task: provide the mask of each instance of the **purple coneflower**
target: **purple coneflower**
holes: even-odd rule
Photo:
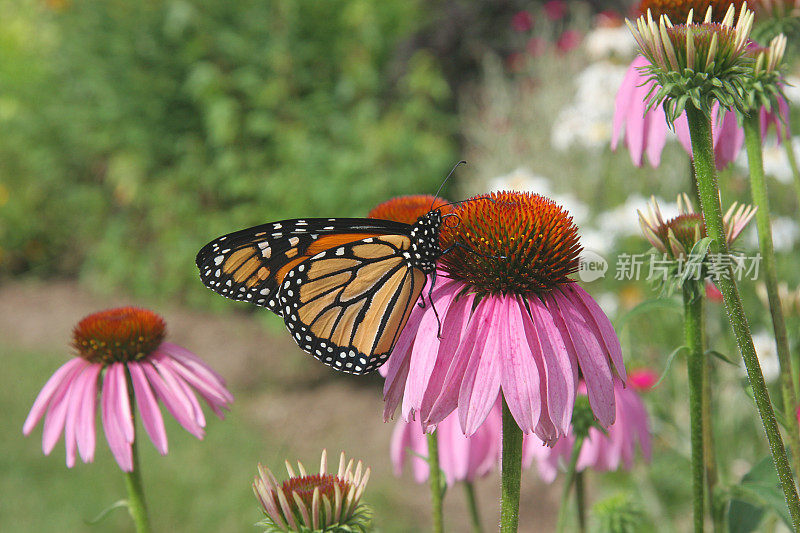
[[[143,425],[155,446],[162,455],[167,453],[167,438],[158,400],[162,401],[168,410],[184,428],[198,438],[204,437],[205,418],[195,394],[199,394],[220,418],[233,399],[222,378],[194,354],[179,346],[165,341],[165,324],[161,317],[148,310],[131,307],[123,307],[95,313],[82,319],[73,331],[73,346],[79,355],[60,367],[47,382],[37,397],[23,426],[23,434],[29,434],[44,416],[43,451],[47,456],[53,449],[64,431],[67,467],[74,466],[77,452],[85,463],[93,461],[96,441],[95,414],[100,389],[101,418],[110,449],[121,469],[126,472],[133,472],[134,462],[132,450],[135,434],[132,401],[135,396]]]
[[[476,433],[502,394],[518,426],[526,433],[533,432],[549,443],[568,432],[579,376],[585,378],[592,411],[605,428],[615,421],[614,381],[626,379],[619,342],[608,318],[588,294],[567,276],[577,271],[580,246],[576,227],[568,213],[547,198],[529,193],[501,192],[468,200],[452,210],[461,222],[442,229],[442,247],[450,250],[441,257],[437,280],[429,299],[427,287],[423,292],[424,307],[416,306],[386,365],[384,417],[389,420],[402,400],[402,417],[408,421],[418,417],[424,427],[438,425],[457,409],[461,427],[466,436]]]
[[[360,460],[353,470],[353,460],[346,462],[345,453],[341,453],[337,474],[327,473],[327,452],[323,450],[318,474],[308,474],[302,464],[298,462],[298,473],[286,462],[289,478],[280,484],[269,469],[259,463],[258,474],[253,483],[253,489],[266,516],[259,525],[266,527],[268,532],[279,531],[366,531],[371,520],[371,512],[360,500],[369,478],[370,468],[364,469]]]
[[[632,387],[625,388],[619,382],[615,385],[616,407],[616,421],[604,432],[596,427],[591,427],[578,455],[576,471],[581,471],[589,468],[599,471],[612,471],[622,467],[629,470],[633,465],[637,440],[645,459],[649,461],[651,456],[651,438],[647,411],[641,399]],[[546,446],[534,436],[526,436],[524,463],[529,464],[535,459],[541,479],[549,483],[556,478],[560,463],[569,462],[575,440],[574,435],[570,434],[560,439],[551,447]],[[581,382],[580,393],[585,395],[585,388]]]
[[[616,96],[612,130],[612,150],[616,150],[618,144],[623,138],[628,149],[633,163],[637,166],[643,165],[643,155],[646,154],[650,165],[655,168],[659,166],[662,151],[665,145],[669,129],[663,107],[655,106],[648,110],[649,101],[648,97],[655,82],[642,70],[650,64],[646,58],[640,55],[631,62]],[[715,156],[715,163],[718,168],[724,168],[735,159],[743,146],[744,136],[742,128],[738,126],[734,113],[726,111],[715,104],[714,113],[716,119],[712,121],[712,134]],[[691,157],[692,152],[687,120],[684,112],[675,122],[675,132],[680,143]]]
[[[464,435],[456,414],[452,413],[436,426],[436,433],[440,467],[444,473],[449,486],[458,481],[471,482],[493,471],[499,465],[501,444],[501,416],[500,403],[496,402],[483,424],[469,438]],[[407,422],[402,419],[398,421],[392,436],[390,453],[395,473],[399,477],[408,458],[415,480],[419,483],[427,482],[429,473],[429,464],[426,459],[428,452],[427,437],[418,421]]]

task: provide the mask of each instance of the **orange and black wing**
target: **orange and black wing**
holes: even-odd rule
[[[285,220],[266,224],[228,234],[213,240],[201,249],[196,258],[202,282],[209,288],[222,295],[235,300],[246,301],[265,307],[278,314],[282,314],[277,296],[278,290],[287,273],[311,257],[329,249],[374,236],[398,234],[408,234],[410,225],[384,220],[348,218],[322,218]]]
[[[397,234],[377,236],[345,243],[318,253],[293,267],[283,279],[279,292],[280,309],[287,327],[300,347],[324,363],[344,372],[359,374],[370,372],[381,365],[389,356],[426,282],[426,273],[409,265],[403,254],[409,250],[412,240],[406,235]]]

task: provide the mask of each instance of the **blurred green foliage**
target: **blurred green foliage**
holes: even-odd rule
[[[395,61],[395,49],[425,20],[422,1],[295,0],[165,0],[137,2],[81,0],[43,3],[2,1],[5,21],[0,34],[0,271],[43,275],[79,273],[99,286],[122,287],[143,295],[183,296],[208,302],[192,261],[197,250],[212,237],[244,227],[288,217],[364,215],[371,206],[395,194],[434,191],[456,159],[451,96],[436,59],[422,48],[405,61]]]

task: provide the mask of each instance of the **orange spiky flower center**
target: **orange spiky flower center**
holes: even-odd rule
[[[451,250],[442,256],[441,264],[451,277],[462,281],[478,294],[540,294],[551,290],[560,284],[570,282],[568,276],[578,270],[581,249],[576,226],[567,212],[551,200],[537,194],[512,192],[500,192],[468,200],[460,204],[453,212],[461,220],[458,224],[442,226],[442,248]]]
[[[450,202],[442,198],[429,195],[408,195],[393,198],[374,207],[367,215],[370,218],[389,220],[410,224],[414,224],[418,219],[426,214],[433,209],[440,208],[443,215],[452,210],[452,206],[446,205]]]
[[[151,354],[163,342],[165,335],[165,324],[162,318],[152,311],[134,307],[121,307],[94,313],[81,320],[73,330],[73,346],[81,357],[93,363],[109,364],[115,362],[123,362],[139,360]]]
[[[315,489],[319,489],[320,497],[327,496],[332,504],[335,500],[335,486],[339,487],[343,499],[351,487],[350,483],[333,474],[316,474],[297,477],[293,477],[283,482],[281,488],[292,507],[296,506],[291,493],[296,492],[305,505],[311,509]]]
[[[712,22],[721,22],[725,15],[730,5],[734,5],[737,16],[745,0],[644,0],[639,5],[638,11],[642,15],[646,15],[649,8],[654,19],[658,20],[659,16],[663,14],[668,16],[671,21],[675,24],[682,24],[686,22],[690,10],[694,9],[693,14],[694,20],[703,20],[709,7],[712,7]]]

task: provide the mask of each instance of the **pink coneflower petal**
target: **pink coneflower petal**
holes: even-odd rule
[[[213,386],[228,404],[233,401],[233,395],[225,388],[226,380],[192,352],[178,345],[168,342],[163,342],[159,347],[158,351],[167,353],[171,358],[179,362],[194,375],[208,384]]]
[[[114,363],[107,367],[103,383],[101,409],[101,416],[107,440],[112,454],[123,471],[129,472],[133,470],[133,464],[131,444],[133,440],[131,414],[128,396],[123,363]]]
[[[537,298],[528,301],[531,313],[529,322],[527,316],[523,313],[523,320],[529,340],[535,339],[535,345],[541,349],[541,357],[543,361],[546,375],[548,418],[562,434],[566,433],[570,425],[578,378],[577,361],[573,361],[574,357],[569,354],[559,331],[549,311],[541,301]],[[547,440],[557,438],[558,434],[548,436]]]
[[[612,150],[616,150],[619,141],[623,136],[626,119],[629,113],[629,108],[633,98],[634,92],[637,88],[640,75],[637,68],[646,64],[646,60],[642,56],[638,56],[631,64],[626,72],[619,90],[615,99],[615,108],[612,125],[612,135],[611,146]]]
[[[426,422],[431,419],[434,406],[438,406],[435,415],[442,419],[455,409],[457,396],[453,395],[453,404],[448,404],[440,400],[440,396],[446,385],[456,387],[461,381],[468,358],[460,356],[459,348],[469,325],[469,312],[472,308],[474,300],[474,295],[468,294],[462,296],[453,303],[444,317],[442,327],[443,338],[441,339],[436,362],[428,382],[428,386],[423,396],[420,409],[421,419]],[[440,414],[446,411],[444,415]]]
[[[416,331],[416,338],[412,347],[408,373],[402,406],[402,412],[405,419],[409,419],[416,408],[420,405],[434,366],[440,343],[438,338],[440,323],[435,313],[429,312],[424,314]],[[458,284],[454,282],[446,282],[433,296],[433,301],[426,304],[435,306],[440,316],[445,316],[458,291]]]
[[[130,362],[128,366],[142,423],[151,440],[161,455],[166,455],[168,451],[168,442],[163,419],[157,400],[152,390],[145,374],[139,362]]]
[[[743,129],[739,127],[735,113],[726,111],[720,111],[723,115],[719,126],[715,132],[714,139],[715,162],[716,168],[724,168],[730,163],[735,160],[743,145],[744,141],[744,134]]]
[[[645,140],[646,134],[644,117],[646,112],[647,104],[643,99],[638,98],[629,103],[629,112],[632,116],[643,117],[639,120],[628,121],[626,128],[626,145],[628,146],[633,164],[638,167],[642,165],[643,156],[645,148]]]
[[[582,374],[587,383],[589,400],[595,414],[602,425],[606,427],[613,423],[615,415],[614,404],[613,381],[611,370],[605,360],[606,356],[604,350],[600,345],[585,317],[579,312],[574,303],[558,290],[547,298],[549,308],[554,317],[556,324],[569,351],[576,354]]]
[[[159,364],[169,372],[173,374],[180,380],[191,386],[205,401],[215,414],[221,418],[224,418],[224,413],[221,408],[226,408],[229,401],[230,393],[222,386],[215,381],[209,381],[199,376],[194,372],[172,357],[170,353],[166,351],[162,352],[157,351],[153,355],[153,360],[158,360]],[[193,395],[190,390],[189,394]]]
[[[162,377],[149,361],[143,361],[140,366],[144,372],[156,395],[164,404],[167,409],[179,423],[183,427],[198,439],[202,439],[204,435],[204,430],[196,422],[192,416],[192,406],[184,396],[181,390],[175,387],[170,386]]]
[[[73,366],[69,373],[65,374],[61,382],[52,395],[48,410],[44,420],[43,433],[43,451],[46,456],[52,451],[59,439],[65,425],[69,401],[68,403],[71,386],[74,380],[83,370],[89,363],[81,359],[78,365]]]
[[[502,307],[506,323],[507,333],[501,337],[499,352],[502,362],[501,382],[504,398],[515,420],[524,433],[532,432],[537,424],[541,415],[541,393],[539,373],[531,348],[538,343],[538,338],[531,344],[528,339],[523,321],[521,303],[517,298],[507,298]]]
[[[476,310],[472,318],[480,320],[475,328],[481,331],[478,338],[483,340],[474,344],[459,392],[458,400],[459,406],[459,417],[465,436],[471,436],[483,422],[497,399],[500,390],[501,382],[502,360],[498,357],[502,335],[508,335],[507,324],[494,325],[493,321],[504,305],[504,299],[489,296],[480,301],[478,307],[484,306],[485,310],[483,318]]]
[[[203,429],[206,424],[206,420],[199,402],[190,387],[177,375],[172,372],[170,368],[161,361],[154,357],[150,361],[158,371],[170,389],[175,393],[176,397],[179,397],[184,405],[188,406],[190,416],[195,423]]]
[[[57,391],[62,387],[63,381],[69,381],[68,377],[75,371],[76,367],[84,367],[85,361],[79,358],[72,358],[61,366],[56,371],[48,380],[37,396],[23,425],[23,434],[28,436],[47,411],[50,404]]]
[[[99,364],[92,364],[83,372],[84,380],[77,419],[76,428],[78,449],[81,457],[84,463],[92,462],[94,458],[94,454],[96,447],[95,415],[97,406],[97,382],[103,367]]]
[[[609,319],[596,302],[586,291],[576,284],[569,284],[562,289],[570,293],[582,303],[585,311],[584,314],[591,325],[596,326],[596,334],[603,342],[617,373],[624,383],[627,379],[620,342]]]

